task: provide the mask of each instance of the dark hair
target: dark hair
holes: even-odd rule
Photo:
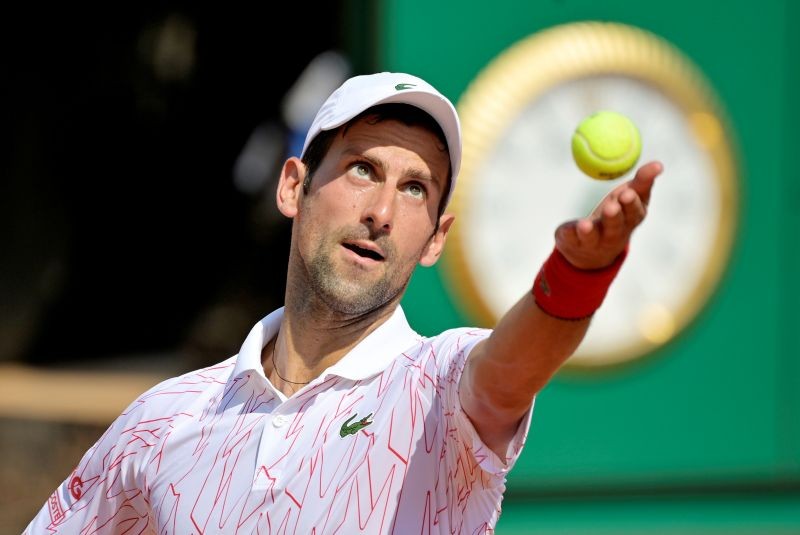
[[[310,186],[311,178],[321,164],[335,138],[340,131],[345,132],[354,124],[367,116],[375,118],[372,124],[387,120],[396,120],[408,126],[419,126],[433,133],[444,146],[449,155],[448,145],[444,133],[436,120],[423,110],[412,105],[397,103],[381,104],[367,109],[340,127],[320,132],[310,143],[302,158],[307,170],[307,174],[303,183],[303,191],[307,194]],[[438,216],[441,216],[444,211],[452,178],[452,161],[438,207]],[[436,227],[438,231],[438,218],[437,217]]]

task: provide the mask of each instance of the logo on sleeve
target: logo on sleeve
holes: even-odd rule
[[[62,522],[65,518],[64,511],[61,501],[58,495],[58,490],[52,494],[48,500],[48,508],[52,525],[56,526]]]
[[[74,499],[78,500],[82,496],[82,492],[83,482],[80,477],[76,475],[71,480],[69,484],[69,489],[71,494]]]
[[[369,415],[351,424],[349,423],[356,418],[357,414],[353,415],[342,424],[340,431],[340,435],[342,438],[350,435],[355,435],[359,431],[372,423],[372,412]]]

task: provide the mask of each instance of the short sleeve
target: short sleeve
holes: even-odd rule
[[[501,458],[483,442],[461,405],[459,393],[459,384],[466,362],[473,347],[491,334],[491,330],[462,328],[445,331],[433,341],[434,349],[437,353],[438,379],[440,384],[444,414],[448,429],[447,435],[452,442],[451,446],[469,452],[479,467],[488,475],[504,477],[517,461],[524,445],[531,423],[533,403],[521,421],[515,435],[509,443],[505,455]]]
[[[160,383],[140,396],[117,418],[97,441],[84,455],[72,473],[56,489],[25,530],[24,535],[89,533],[112,535],[124,533],[151,533],[150,511],[142,469],[151,457],[159,440],[172,421],[168,418],[160,418],[147,411],[148,400],[174,385],[176,378]]]

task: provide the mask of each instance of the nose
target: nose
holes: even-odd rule
[[[384,183],[380,186],[375,188],[369,198],[362,216],[362,222],[373,231],[387,233],[391,231],[393,224],[395,195],[393,188]]]

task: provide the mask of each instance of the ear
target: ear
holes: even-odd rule
[[[423,252],[419,264],[425,267],[429,267],[435,264],[441,255],[445,244],[448,231],[454,221],[455,216],[451,214],[443,214],[439,219],[439,227],[435,234],[432,236]]]
[[[276,195],[276,201],[279,211],[288,218],[293,218],[296,216],[302,192],[302,185],[306,175],[306,167],[298,157],[292,157],[286,160],[282,168]]]

